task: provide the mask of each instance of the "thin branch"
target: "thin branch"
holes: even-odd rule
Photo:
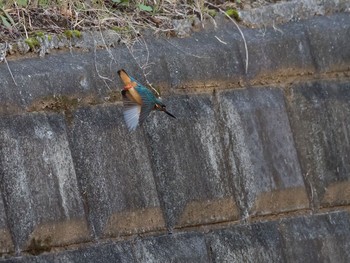
[[[147,84],[149,88],[151,88],[159,97],[160,95],[160,94],[158,90],[154,88],[152,84],[149,81],[147,77],[148,76],[150,72],[146,72],[152,63],[149,63],[149,59],[150,55],[147,43],[143,37],[138,37],[136,40],[140,45],[144,45],[145,47],[146,53],[147,51],[146,60],[145,62],[142,66],[139,62],[139,59],[135,56],[134,52],[135,52],[132,45],[126,45],[129,51],[129,52],[139,67],[141,69]]]
[[[110,78],[102,76],[99,72],[98,68],[97,67],[97,56],[96,52],[97,46],[96,40],[94,38],[94,62],[96,73],[98,74],[99,78],[101,78],[104,82],[108,89],[111,90],[111,89],[106,81],[107,80],[111,82],[112,82],[114,81],[110,79]]]
[[[195,55],[191,53],[184,51],[183,49],[178,47],[170,42],[169,40],[165,39],[169,44],[177,49],[181,52],[187,55],[202,59],[208,59],[212,58],[208,56],[201,56]]]
[[[234,23],[234,24],[237,28],[243,40],[245,49],[245,58],[246,56],[245,63],[245,72],[247,75],[248,69],[249,58],[248,53],[248,49],[245,37],[242,31],[239,26],[234,19],[231,18],[227,13],[217,6],[207,1],[205,1],[205,3],[217,9],[218,10],[227,17],[230,21]]]
[[[7,66],[8,70],[15,85],[16,86],[18,86],[15,80],[11,70],[9,66],[8,62],[5,56],[4,55],[4,60]]]
[[[228,44],[219,38],[220,37],[215,36],[216,39],[221,43],[226,45]]]
[[[29,38],[28,33],[26,28],[26,24],[25,17],[23,9],[20,11],[22,11],[23,21],[23,26],[27,40]]]

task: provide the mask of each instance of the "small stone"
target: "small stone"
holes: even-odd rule
[[[20,53],[20,54],[24,54],[28,53],[30,49],[29,45],[24,42],[23,40],[19,40],[17,43],[17,48]]]
[[[178,37],[182,38],[189,37],[191,33],[192,29],[192,21],[188,19],[183,19],[179,20],[174,20],[173,22],[174,30],[177,36]]]
[[[0,62],[4,61],[7,53],[7,44],[5,43],[1,43],[0,46]]]

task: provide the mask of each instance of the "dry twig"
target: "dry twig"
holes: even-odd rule
[[[243,40],[245,49],[245,73],[247,73],[248,72],[249,56],[247,44],[245,37],[242,31],[236,21],[229,16],[226,12],[219,7],[215,5],[210,3],[211,2],[206,1],[205,3],[217,9],[221,13],[225,15],[230,21],[234,23],[234,24],[237,28]]]

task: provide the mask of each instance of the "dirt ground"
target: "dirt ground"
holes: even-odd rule
[[[90,1],[78,2],[81,0],[63,1],[63,4],[40,4],[45,1],[31,1],[26,6],[27,0],[15,1],[0,1],[0,43],[14,42],[20,39],[24,40],[33,37],[43,36],[43,34],[60,34],[64,33],[68,37],[83,31],[89,30],[112,29],[121,34],[127,34],[132,35],[138,34],[144,29],[150,29],[157,33],[162,33],[171,34],[178,20],[198,18],[199,20],[204,19],[209,16],[214,16],[218,13],[220,9],[235,15],[235,11],[246,10],[259,7],[278,2],[285,2],[289,0],[233,0],[229,1],[217,0],[211,0],[207,1],[203,0],[187,1],[170,0],[156,1],[126,0],[119,0],[105,1],[97,5]],[[27,44],[35,46],[36,43],[31,43],[28,39]],[[158,1],[161,4],[155,5]],[[46,1],[48,3],[56,1]]]

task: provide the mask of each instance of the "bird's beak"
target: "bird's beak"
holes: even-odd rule
[[[164,112],[170,116],[174,118],[177,118],[175,116],[166,110],[164,108]]]

